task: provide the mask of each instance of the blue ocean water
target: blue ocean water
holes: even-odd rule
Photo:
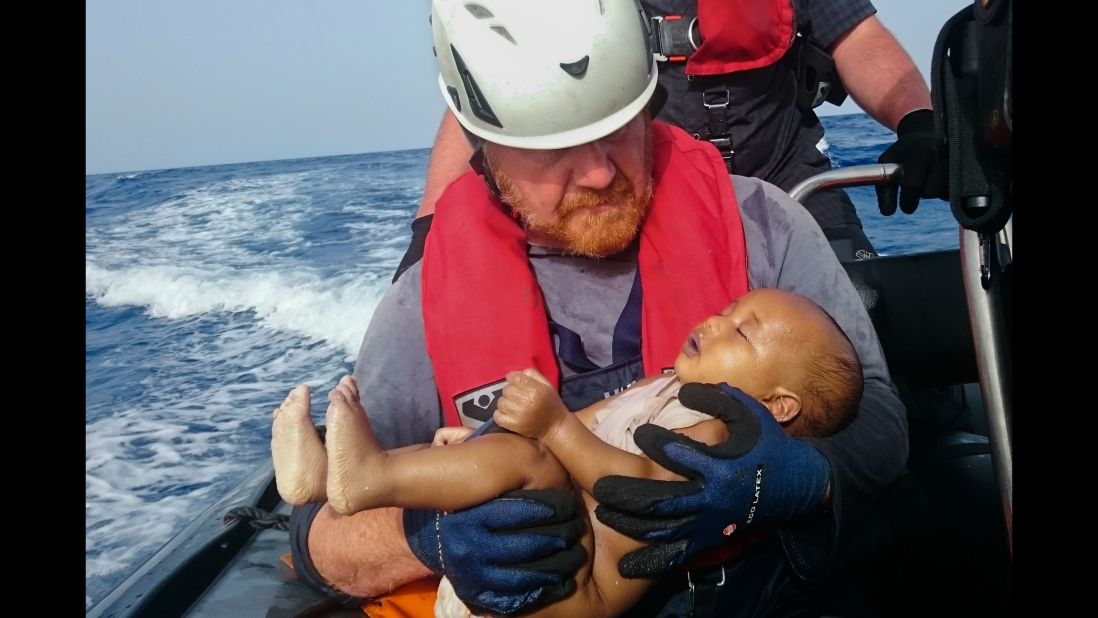
[[[270,414],[292,386],[304,382],[322,395],[351,369],[361,336],[410,239],[409,223],[419,201],[429,154],[427,149],[394,152],[86,176],[86,605],[96,603],[197,515],[269,455]],[[946,202],[924,201],[915,216],[880,216],[872,187],[849,190],[870,239],[882,254],[958,247],[957,231]],[[827,152],[836,167],[871,163],[895,137],[863,114],[824,118]],[[314,417],[323,417],[323,407],[315,406]]]

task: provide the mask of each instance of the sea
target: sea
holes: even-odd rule
[[[351,369],[362,335],[410,240],[410,224],[421,194],[430,150],[417,150],[91,175],[86,175],[86,608],[92,607],[199,514],[268,457],[271,413],[292,387],[303,382],[323,394]],[[914,215],[881,216],[872,186],[848,189],[869,238],[882,255],[958,248],[958,231],[946,201],[924,200]],[[864,114],[822,117],[827,136],[820,145],[836,167],[873,163],[896,137]],[[313,417],[322,420],[324,409],[317,403]]]

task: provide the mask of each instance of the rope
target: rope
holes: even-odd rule
[[[270,529],[288,531],[289,516],[285,515],[270,513],[262,509],[244,506],[239,506],[229,510],[223,518],[223,524],[231,524],[237,522],[248,522],[250,526],[257,530]]]

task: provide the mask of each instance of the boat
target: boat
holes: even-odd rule
[[[909,412],[911,448],[907,471],[886,490],[837,572],[866,595],[861,601],[885,615],[1001,615],[1010,612],[1012,547],[1011,350],[1009,341],[1013,275],[1011,254],[1012,0],[976,1],[945,23],[936,45],[931,78],[937,125],[951,153],[951,208],[959,223],[960,249],[887,256],[844,264],[875,325],[888,362]],[[290,551],[284,526],[290,508],[279,499],[269,461],[197,518],[85,614],[90,618],[133,618],[181,616],[217,616],[285,618],[363,616],[361,610],[341,607],[297,579],[283,558]],[[805,181],[790,192],[800,201],[821,188],[893,182],[901,171],[895,165],[880,164],[837,169]],[[948,389],[960,395],[961,406],[953,409],[920,395]],[[784,608],[790,614],[813,615],[812,598],[805,598],[803,607]],[[947,422],[954,413],[970,415],[972,426]],[[920,428],[928,421],[937,431]]]

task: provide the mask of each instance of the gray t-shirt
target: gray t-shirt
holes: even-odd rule
[[[855,421],[833,437],[810,439],[832,465],[832,531],[838,536],[828,543],[828,531],[817,524],[807,532],[815,540],[800,544],[791,534],[782,534],[791,562],[803,576],[826,564],[829,551],[841,546],[868,507],[874,495],[899,474],[906,462],[908,447],[905,411],[892,384],[876,334],[857,292],[810,214],[778,188],[759,179],[732,176],[746,238],[750,288],[782,288],[813,299],[836,320],[855,346],[863,367],[866,388]],[[430,441],[443,421],[432,368],[426,353],[420,299],[420,262],[406,270],[383,297],[365,334],[354,369],[361,397],[379,441],[387,448]],[[636,272],[635,254],[597,260],[532,249],[529,257],[553,319],[580,335],[589,358],[601,367],[610,363],[613,328],[626,302]],[[562,376],[571,372],[562,365]]]

